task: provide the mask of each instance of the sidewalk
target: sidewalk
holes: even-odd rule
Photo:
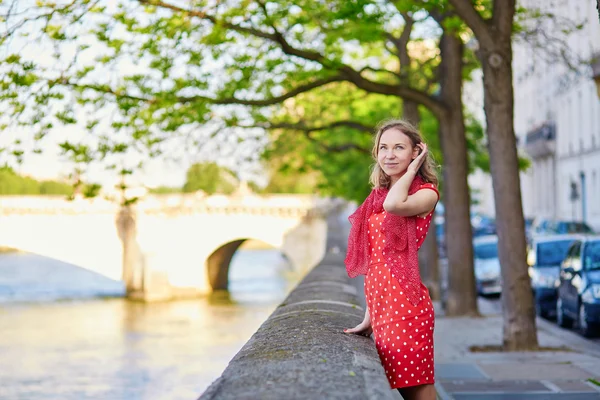
[[[470,352],[469,347],[475,346],[498,345],[502,343],[502,318],[493,302],[481,298],[480,310],[485,316],[481,318],[446,318],[442,315],[436,316],[435,341],[436,387],[439,397],[443,400],[485,400],[556,399],[583,400],[600,399],[600,342],[593,342],[580,337],[576,333],[564,332],[552,326],[552,322],[538,320],[538,338],[540,346],[560,348],[567,347],[567,351],[519,352],[504,353],[496,352]]]

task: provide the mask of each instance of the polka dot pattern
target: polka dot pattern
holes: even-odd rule
[[[376,347],[390,385],[392,389],[434,383],[434,351],[433,347],[434,311],[427,288],[420,282],[422,300],[415,306],[409,301],[385,262],[385,258],[382,253],[384,238],[381,233],[381,226],[386,216],[386,211],[369,217],[370,265],[365,280],[365,293],[373,328]],[[417,216],[416,226],[418,247],[423,243],[434,211],[423,217]],[[426,183],[422,188],[428,187]],[[433,190],[437,190],[431,185]]]

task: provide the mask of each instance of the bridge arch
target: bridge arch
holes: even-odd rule
[[[325,254],[328,214],[335,211],[340,202],[306,195],[233,196],[226,198],[199,197],[195,195],[146,196],[133,206],[123,209],[118,205],[100,199],[69,202],[61,198],[20,197],[0,198],[0,245],[12,247],[66,262],[101,274],[112,279],[124,281],[130,298],[151,301],[209,294],[215,288],[226,288],[230,262],[235,252],[245,240],[254,239],[268,244],[283,253],[296,273],[303,274],[316,265]]]
[[[294,270],[298,270],[298,267],[294,265],[290,254],[280,247],[273,243],[269,243],[263,240],[249,237],[246,238],[234,239],[222,245],[213,251],[208,257],[206,261],[206,270],[208,278],[209,287],[214,291],[221,290],[228,290],[229,286],[229,272],[231,261],[236,252],[242,244],[249,240],[253,240],[265,243],[283,254],[293,266]]]

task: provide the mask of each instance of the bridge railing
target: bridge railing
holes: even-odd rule
[[[362,320],[365,311],[359,306],[356,288],[350,284],[344,267],[342,254],[329,253],[302,281],[264,323],[233,359],[220,377],[201,396],[199,400],[262,399],[393,399],[398,397],[389,386],[372,340],[361,336],[345,334],[342,329],[354,326]]]
[[[332,209],[339,206],[344,201],[337,199],[325,198],[309,195],[269,195],[223,196],[219,195],[207,196],[201,196],[197,194],[179,194],[175,195],[149,195],[142,198],[133,206],[137,211],[145,213],[214,214],[231,214],[274,215],[294,218],[317,215],[325,215]],[[68,200],[63,196],[0,196],[0,215],[25,214],[70,214],[93,213],[116,213],[120,207],[118,203],[99,197],[91,199],[78,198],[74,200]]]

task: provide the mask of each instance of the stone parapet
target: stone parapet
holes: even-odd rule
[[[343,263],[343,251],[336,254],[330,252],[301,282],[265,322],[233,359],[223,373],[201,396],[201,400],[258,399],[397,399],[397,392],[391,391],[372,340],[361,336],[345,334],[342,329],[356,325],[363,319],[364,311],[359,302],[356,289],[349,281]]]

